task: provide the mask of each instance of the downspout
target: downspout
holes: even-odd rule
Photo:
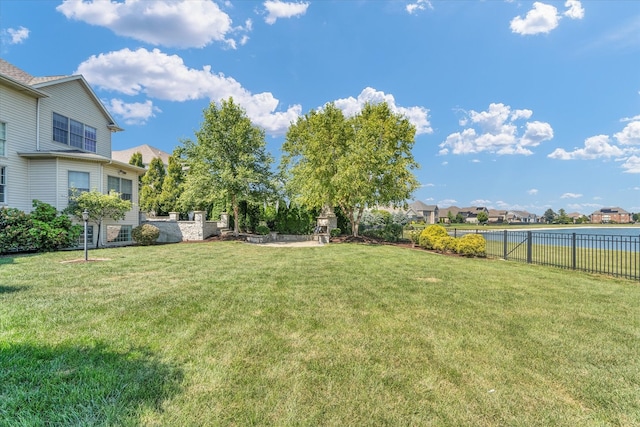
[[[36,98],[36,151],[40,151],[40,98]]]

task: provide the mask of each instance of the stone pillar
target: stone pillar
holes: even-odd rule
[[[206,212],[204,211],[194,211],[194,219],[195,225],[197,230],[198,240],[204,240],[206,216]]]
[[[179,219],[179,213],[177,212],[169,212],[169,220],[172,221],[178,221]]]
[[[228,229],[229,227],[229,214],[224,212],[220,214],[220,220],[218,226],[218,228],[224,229]]]

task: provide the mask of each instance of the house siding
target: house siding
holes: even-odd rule
[[[49,204],[53,206],[57,209],[61,209],[58,199],[58,185],[59,181],[55,159],[33,159],[28,160],[29,166],[29,203],[31,206],[31,199],[36,199]]]
[[[111,163],[111,142],[112,132],[108,125],[117,126],[80,76],[73,76],[30,86],[31,76],[20,70],[11,70],[12,65],[1,59],[2,70],[10,70],[0,78],[0,121],[7,123],[7,151],[5,156],[0,156],[0,166],[5,167],[7,179],[6,188],[6,203],[0,205],[15,208],[27,212],[32,212],[32,200],[36,199],[51,205],[60,211],[68,207],[68,171],[88,172],[90,177],[90,188],[104,193],[107,187],[107,175],[117,176],[120,169],[126,172],[126,177],[132,181],[132,208],[122,221],[105,220],[100,235],[101,244],[106,244],[106,226],[116,224],[134,227],[139,224],[138,191],[138,175],[144,171],[127,164]],[[53,141],[53,116],[55,112],[96,129],[96,153],[81,153],[75,147]]]
[[[111,157],[111,132],[107,127],[109,121],[87,93],[78,79],[63,83],[44,87],[40,90],[50,94],[50,98],[46,98],[41,101],[40,111],[41,135],[40,146],[42,151],[51,150],[62,150],[75,148],[65,144],[53,141],[53,112],[57,113],[95,128],[97,132],[97,149],[96,154],[109,158]]]
[[[6,203],[0,206],[12,207],[27,211],[31,209],[31,200],[25,186],[29,186],[29,175],[28,162],[15,154],[20,151],[35,149],[36,133],[36,115],[37,99],[23,94],[11,88],[0,84],[0,121],[6,123],[6,156],[0,156],[0,166],[6,167]]]

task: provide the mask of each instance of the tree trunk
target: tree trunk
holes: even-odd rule
[[[100,235],[101,229],[102,220],[97,223],[98,231],[97,229],[96,242],[96,249],[99,249],[100,238],[101,234]]]
[[[233,209],[234,215],[234,237],[238,237],[239,233],[239,208],[235,194],[232,198]]]

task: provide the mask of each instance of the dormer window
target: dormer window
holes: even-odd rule
[[[86,125],[83,123],[53,112],[53,140],[57,142],[87,151],[96,152],[97,148],[97,132],[96,128]]]

